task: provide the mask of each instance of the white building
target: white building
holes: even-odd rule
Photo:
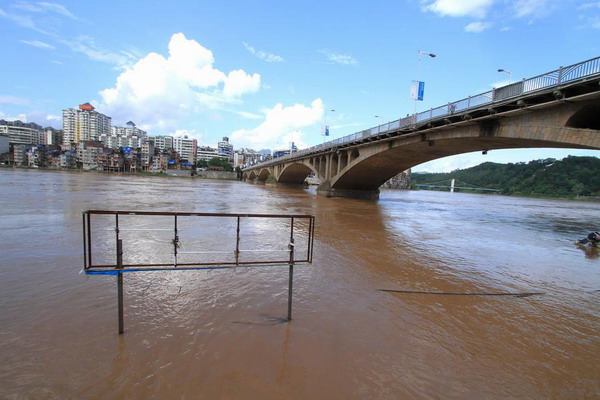
[[[102,134],[99,139],[106,147],[116,149],[124,147],[140,148],[145,140],[147,132],[137,128],[133,122],[129,121],[124,127],[118,126],[112,126],[111,129],[110,135]]]
[[[228,137],[224,137],[223,136],[222,141],[218,142],[217,148],[218,148],[219,155],[226,156],[231,161],[233,161],[234,153],[233,149],[233,145],[230,144],[229,141]]]
[[[196,139],[190,139],[187,135],[182,137],[173,137],[173,148],[179,155],[182,160],[186,160],[191,163],[196,163],[197,141]]]
[[[202,160],[207,162],[212,159],[215,158],[221,158],[227,160],[228,160],[228,156],[227,155],[219,154],[218,149],[209,147],[210,146],[202,146],[197,148],[197,159],[198,161]]]
[[[149,142],[153,143],[154,147],[157,148],[162,151],[163,150],[172,149],[174,148],[173,143],[173,137],[169,136],[149,136],[148,139]]]
[[[71,108],[63,110],[63,146],[70,147],[72,143],[78,143],[85,140],[98,141],[102,135],[109,136],[111,131],[111,118],[103,114],[96,112],[94,107],[90,103],[80,104],[78,109]]]
[[[32,124],[13,125],[13,124],[0,125],[0,135],[4,135],[9,137],[10,143],[17,144],[44,144],[45,140],[45,135],[44,131],[35,127],[31,126]]]

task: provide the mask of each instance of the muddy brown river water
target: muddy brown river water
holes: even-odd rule
[[[118,176],[1,169],[0,182],[0,399],[315,399],[548,398],[571,399],[600,398],[600,257],[573,246],[573,241],[600,227],[600,208],[594,203],[424,191],[383,191],[379,201],[322,198],[309,189],[276,188],[239,182]],[[82,276],[81,211],[88,209],[112,209],[238,213],[296,213],[316,215],[316,234],[313,265],[295,267],[293,322],[285,323],[288,275],[286,267],[180,272],[129,273],[125,276],[125,335],[117,335],[115,276]],[[527,297],[480,295],[503,293],[542,293]]]

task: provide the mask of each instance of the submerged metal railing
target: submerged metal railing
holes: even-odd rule
[[[82,213],[84,272],[90,275],[117,275],[117,281],[119,334],[124,333],[123,308],[123,273],[128,272],[227,269],[242,267],[282,265],[289,267],[288,297],[287,321],[291,320],[292,306],[293,269],[296,264],[312,263],[315,228],[315,217],[310,215],[283,214],[237,214],[215,213],[130,211],[89,210]],[[181,251],[181,220],[186,217],[198,219],[216,218],[220,220],[228,220],[234,222],[230,226],[235,229],[235,237],[229,245],[229,250],[213,249]],[[167,246],[172,249],[173,263],[132,262],[124,263],[124,251],[122,234],[129,231],[138,232],[155,232],[166,233],[170,235]],[[102,216],[110,218],[114,217],[113,226],[104,231],[114,231],[114,248],[106,244],[109,239],[106,234],[101,236],[101,241],[104,246],[104,253],[112,253],[111,247],[114,249],[115,263],[94,263],[92,248],[94,247],[92,226],[94,222],[93,216],[98,217]],[[244,237],[241,229],[248,220],[270,221],[271,231],[263,226],[255,229],[264,235],[273,235],[286,248],[270,249],[243,249]],[[163,227],[164,223],[159,227],[141,227],[139,223],[131,227],[130,217],[150,218],[167,217],[172,221],[172,227]],[[260,252],[269,254],[278,253],[287,253],[287,257],[269,257],[256,260],[243,259],[244,254],[255,254]],[[289,221],[289,236],[282,231],[287,229],[283,226],[275,226],[274,221]],[[197,256],[195,260],[182,262],[177,258],[183,255]],[[302,240],[306,249],[296,251],[298,238]],[[209,255],[217,258],[210,261],[202,260]],[[224,245],[221,238],[217,237],[219,247]],[[126,226],[122,225],[126,216],[128,220]]]
[[[565,67],[561,67],[550,72],[497,88],[425,111],[361,131],[318,145],[289,154],[264,162],[258,163],[247,168],[263,167],[279,163],[286,160],[305,157],[310,154],[322,152],[372,136],[405,128],[412,128],[419,124],[424,124],[430,121],[477,109],[484,106],[516,98],[523,95],[558,87],[564,84],[571,83],[577,80],[581,80],[600,74],[600,56],[592,59]]]

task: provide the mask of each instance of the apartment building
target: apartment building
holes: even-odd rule
[[[98,141],[102,135],[109,136],[111,131],[111,118],[94,110],[96,109],[89,103],[80,104],[77,109],[72,108],[63,110],[63,147],[69,147],[82,141]]]
[[[188,136],[181,137],[173,137],[173,148],[179,155],[182,160],[186,160],[191,163],[196,163],[197,147],[197,140],[188,138]]]

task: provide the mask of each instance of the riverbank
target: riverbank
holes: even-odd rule
[[[43,172],[68,173],[73,174],[88,174],[103,175],[126,176],[136,177],[135,176],[145,177],[172,178],[212,179],[217,180],[238,180],[237,172],[223,171],[196,171],[196,175],[192,176],[192,170],[168,170],[164,172],[150,172],[146,171],[134,172],[112,172],[92,170],[74,169],[62,169],[40,168],[27,167],[1,166],[1,168],[11,170],[31,170]]]

